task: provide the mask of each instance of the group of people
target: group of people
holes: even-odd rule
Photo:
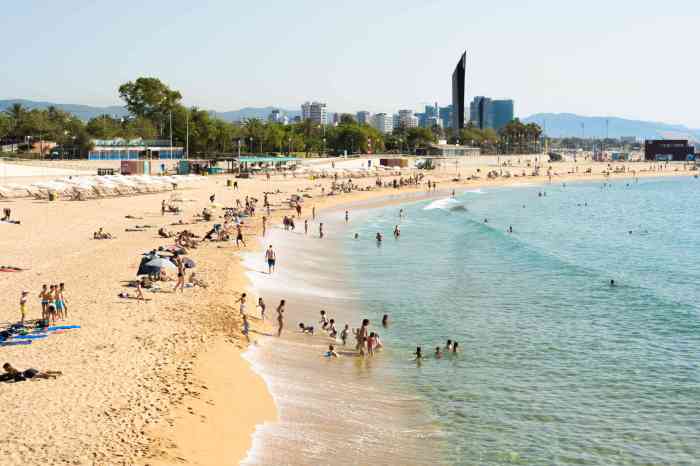
[[[441,359],[444,355],[451,354],[453,355],[458,353],[459,344],[455,341],[448,339],[444,348],[439,346],[435,347],[434,358],[437,359]],[[414,355],[416,361],[420,361],[426,357],[422,351],[422,347],[418,346]]]
[[[41,302],[42,316],[42,320],[54,322],[58,319],[65,320],[68,316],[68,311],[67,302],[65,298],[65,287],[64,283],[50,285],[44,284],[38,296]],[[20,298],[20,310],[21,318],[20,322],[24,324],[27,313],[27,307],[29,290],[22,290]]]

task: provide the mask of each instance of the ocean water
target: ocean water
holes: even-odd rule
[[[392,392],[413,392],[427,405],[427,415],[437,420],[440,441],[430,444],[443,464],[505,464],[676,465],[700,464],[700,218],[698,204],[700,181],[691,178],[650,181],[577,184],[478,190],[459,194],[455,199],[440,199],[403,206],[408,216],[399,222],[397,206],[374,210],[352,231],[360,233],[357,241],[347,234],[342,248],[349,263],[351,288],[361,291],[359,309],[376,324],[385,313],[390,315],[390,328],[379,330],[387,346],[383,375],[393,380]],[[434,360],[434,347],[444,346],[448,338],[459,342],[460,353]],[[419,365],[410,357],[419,344],[427,358]],[[390,231],[400,222],[402,234],[396,241]],[[379,247],[372,239],[379,230],[386,238]]]
[[[314,222],[309,235],[274,230],[268,239],[277,249],[279,272],[265,275],[261,253],[246,259],[254,287],[267,300],[269,316],[279,299],[287,299],[287,327],[282,338],[264,337],[247,355],[272,390],[281,420],[259,427],[245,464],[558,465],[700,465],[700,218],[696,209],[700,181],[690,178],[625,182],[491,188],[458,192],[456,198],[436,198],[382,207],[350,206],[350,223],[344,224],[342,211],[322,214],[328,237],[319,240]],[[321,333],[313,337],[294,331],[299,321],[316,324],[322,308],[342,326],[358,327],[363,316],[369,318],[387,347],[373,358],[353,358],[346,348]],[[432,353],[448,339],[459,341],[460,353],[435,360]],[[320,356],[332,342],[344,356],[331,362]],[[411,356],[420,344],[426,357],[420,364]],[[399,223],[403,235],[395,240],[390,232]],[[384,313],[391,317],[388,328],[379,324]],[[378,231],[385,235],[381,246],[373,239]],[[399,220],[399,207],[407,216]]]

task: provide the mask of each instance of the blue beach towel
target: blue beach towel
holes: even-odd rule
[[[38,339],[47,338],[49,334],[29,334],[25,335],[16,335],[11,338],[14,340],[21,340],[19,339],[27,340]]]
[[[48,327],[49,332],[50,331],[59,330],[73,329],[77,329],[82,328],[78,325],[65,325],[61,326],[52,326]]]
[[[6,346],[25,345],[30,345],[32,342],[32,340],[21,340],[19,341],[6,341],[0,342],[0,346]]]

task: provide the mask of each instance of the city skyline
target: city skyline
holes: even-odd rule
[[[541,112],[565,112],[673,122],[700,128],[700,99],[694,89],[694,77],[699,66],[689,59],[688,45],[694,40],[691,25],[700,12],[700,6],[688,1],[672,0],[661,13],[654,7],[627,1],[612,4],[594,0],[579,12],[549,0],[526,6],[509,1],[497,6],[411,1],[374,3],[359,1],[351,7],[311,1],[265,7],[227,2],[192,3],[156,1],[143,4],[99,4],[80,2],[65,5],[30,0],[5,6],[0,40],[9,45],[2,59],[6,72],[0,76],[0,98],[20,98],[100,106],[119,104],[116,87],[139,76],[155,76],[183,93],[185,104],[220,111],[271,104],[284,109],[296,109],[307,100],[326,101],[331,109],[351,113],[362,109],[377,113],[406,108],[417,110],[436,101],[445,104],[451,101],[449,77],[457,54],[469,49],[467,96],[485,95],[516,100],[520,116]],[[662,63],[682,63],[683,73],[645,64],[652,56],[664,56]],[[375,45],[398,36],[406,38],[400,44],[380,53]],[[439,40],[426,41],[422,30],[436,24]],[[232,17],[247,19],[231,27]],[[371,7],[373,14],[368,16],[364,10]]]

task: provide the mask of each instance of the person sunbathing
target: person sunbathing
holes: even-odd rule
[[[170,238],[174,236],[174,233],[173,233],[169,231],[164,227],[161,227],[158,231],[158,235],[161,237],[166,238]]]
[[[34,379],[54,379],[63,374],[59,371],[45,371],[43,372],[36,369],[30,368],[23,371],[16,370],[10,363],[5,363],[3,366],[5,373],[0,376],[0,381],[10,382],[11,381],[17,382]]]
[[[202,280],[196,277],[196,273],[194,271],[190,276],[188,282],[192,287],[198,286],[203,288],[207,288],[208,285]]]
[[[112,235],[103,230],[101,226],[97,231],[92,234],[93,239],[112,239]]]

